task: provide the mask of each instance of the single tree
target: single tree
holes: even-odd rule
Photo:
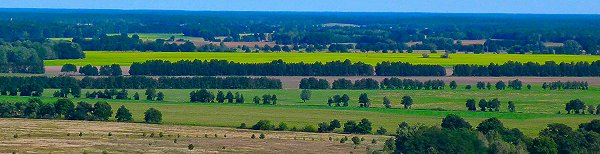
[[[228,91],[225,97],[226,98],[228,103],[230,103],[230,104],[234,102],[234,96],[232,92],[230,91]]]
[[[402,104],[403,104],[405,109],[410,109],[410,108],[413,103],[413,99],[409,96],[406,96],[402,97],[401,105]]]
[[[134,92],[136,93],[133,95],[134,100],[140,100],[140,96],[138,92]]]
[[[273,105],[276,105],[277,103],[277,97],[274,93],[271,97],[271,101]]]
[[[303,89],[301,92],[300,97],[303,102],[307,102],[306,101],[311,99],[311,91],[307,89]],[[330,104],[329,106],[331,106]]]
[[[147,96],[146,99],[149,100],[154,100],[154,99],[156,96],[156,90],[153,88],[148,88],[147,90],[146,88],[145,95]]]
[[[362,93],[361,95],[360,93],[359,100],[360,107],[363,107],[368,108],[370,105],[370,99],[369,99],[367,94],[366,93]]]
[[[223,92],[222,91],[218,91],[217,94],[216,99],[218,103],[224,103],[225,99],[225,96]]]
[[[513,101],[509,101],[508,104],[508,108],[510,112],[515,112],[516,110],[516,109],[515,105]]]
[[[458,86],[456,82],[457,81],[451,81],[449,85],[449,87],[453,90],[455,90]]]
[[[260,104],[260,100],[261,101],[259,97],[257,96],[256,95],[253,99],[253,102],[256,104]]]
[[[479,107],[481,111],[486,111],[486,108],[488,105],[487,101],[485,99],[481,99],[478,104]]]
[[[92,114],[94,118],[94,120],[105,121],[109,119],[112,115],[113,111],[112,112],[112,107],[106,102],[98,102],[95,104],[94,105]]]
[[[158,124],[162,122],[162,113],[158,110],[153,108],[149,108],[144,114],[144,119],[146,123],[153,124]]]
[[[163,101],[165,96],[164,97],[164,93],[160,92],[158,92],[157,95],[156,100],[159,101]]]
[[[475,111],[477,110],[476,105],[476,101],[473,99],[468,99],[466,103],[466,107],[467,107],[469,111]]]
[[[349,105],[349,101],[350,99],[348,95],[347,94],[343,94],[342,98],[341,96],[341,101],[343,102],[343,106],[346,107]]]
[[[385,108],[391,108],[392,106],[391,107],[391,102],[386,95],[385,97],[384,95],[383,101],[383,105],[384,103]]]
[[[133,120],[132,115],[128,109],[123,105],[121,105],[119,109],[117,111],[115,117],[116,118],[118,122],[132,122]]]

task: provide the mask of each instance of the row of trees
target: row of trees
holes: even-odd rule
[[[569,63],[561,62],[559,65],[552,61],[545,62],[544,64],[534,63],[532,62],[522,63],[510,61],[500,65],[492,63],[486,66],[484,65],[472,65],[460,64],[454,66],[454,76],[600,76],[600,61],[588,62],[573,62]]]
[[[328,62],[324,64],[319,62],[313,64],[297,63],[286,63],[281,60],[276,60],[269,63],[255,63],[249,64],[232,62],[224,60],[212,60],[208,61],[196,60],[192,61],[184,60],[176,62],[172,62],[160,60],[151,60],[141,63],[136,62],[131,65],[129,73],[132,75],[155,75],[178,76],[191,75],[206,76],[229,75],[246,75],[263,76],[267,75],[272,76],[364,76],[373,75],[374,73],[372,66],[361,62],[353,63],[348,60],[344,61],[336,61]]]
[[[317,132],[320,133],[334,132],[338,128],[342,128],[341,122],[337,119],[331,120],[333,121],[319,123],[317,128],[311,125],[308,125],[301,129],[295,128],[297,127],[289,128],[286,123],[282,122],[277,126],[268,120],[261,120],[256,123],[250,127],[246,126],[246,124],[242,123],[239,128],[244,129],[249,128],[255,130],[263,130],[292,131]],[[365,118],[357,122],[358,121],[350,120],[343,124],[343,129],[341,132],[345,133],[356,134],[372,134],[372,123],[367,119]]]
[[[445,76],[445,70],[442,66],[436,65],[415,65],[408,63],[395,62],[391,63],[387,62],[375,65],[375,69],[370,65],[361,62],[353,63],[349,60],[328,62],[324,63],[318,62],[312,64],[302,63],[287,63],[280,60],[275,60],[269,63],[254,63],[250,64],[233,62],[224,60],[213,60],[208,61],[206,60],[185,60],[174,62],[159,60],[151,60],[140,63],[137,62],[133,63],[129,72],[132,75],[152,75],[175,76],[194,75],[205,76],[228,75],[249,75],[262,76],[266,75],[273,76],[371,76],[375,75],[384,76]]]
[[[101,66],[99,70],[97,67],[96,67],[89,64],[84,66],[79,69],[79,73],[80,73],[86,76],[121,76],[122,74],[122,70],[119,64],[105,65]],[[74,70],[72,64],[66,64],[62,66],[61,72],[74,72],[77,70]]]
[[[379,76],[445,76],[446,72],[445,68],[439,65],[431,65],[411,64],[407,62],[384,62],[378,63],[375,67],[375,73]]]
[[[496,98],[490,100],[482,99],[481,99],[477,104],[475,99],[468,99],[465,104],[468,110],[471,111],[476,111],[477,109],[478,106],[479,108],[479,110],[483,112],[487,111],[491,112],[495,111],[497,112],[499,111],[501,102]],[[514,102],[510,101],[508,103],[508,108],[510,112],[515,112],[516,110],[516,108]]]
[[[449,114],[442,121],[441,128],[433,125],[432,127],[420,125],[411,126],[405,123],[400,124],[395,140],[388,140],[384,146],[383,151],[398,153],[427,153],[436,152],[459,153],[547,153],[555,154],[558,153],[594,153],[599,150],[600,140],[598,137],[600,132],[600,120],[594,120],[589,123],[582,123],[577,131],[565,125],[556,123],[550,124],[543,130],[539,134],[536,138],[527,138],[519,129],[513,128],[514,129],[506,128],[500,120],[496,118],[486,119],[474,128],[462,118],[456,115]]]
[[[41,88],[64,89],[68,94],[71,90],[90,89],[145,89],[149,88],[166,89],[192,89],[196,88],[215,89],[281,89],[282,85],[281,81],[277,79],[272,79],[264,77],[259,78],[241,77],[163,77],[157,78],[138,76],[130,76],[126,77],[122,76],[96,77],[85,77],[80,80],[71,77],[59,76],[55,77],[39,76],[24,77],[10,76],[0,77],[0,92],[17,94],[18,91],[23,90],[30,89],[29,86],[33,87],[32,94],[37,91],[41,94]]]
[[[430,80],[423,82],[418,80],[393,78],[384,78],[380,85],[378,81],[371,78],[360,79],[353,82],[344,78],[337,79],[332,83],[330,88],[328,80],[322,79],[317,79],[313,77],[308,78],[304,78],[301,80],[299,85],[300,89],[358,89],[388,89],[393,90],[397,89],[410,90],[437,90],[445,88],[445,82],[441,80]]]
[[[74,103],[69,99],[59,99],[53,103],[45,103],[36,98],[31,98],[26,103],[22,102],[11,103],[13,102],[0,102],[0,118],[22,118],[45,119],[57,119],[76,120],[107,121],[113,114],[112,108],[107,102],[98,102],[92,105],[92,104],[85,102]],[[117,110],[114,116],[118,122],[133,122],[133,117],[130,111],[122,104]],[[144,114],[144,119],[146,123],[162,123],[162,116],[161,112],[153,108],[149,108]]]
[[[545,91],[546,89],[551,90],[570,89],[576,89],[585,90],[589,89],[589,85],[588,82],[570,81],[565,82],[557,81],[555,82],[544,82],[542,86],[542,87]]]
[[[230,91],[228,91],[225,95],[222,91],[218,91],[216,96],[211,92],[205,89],[200,89],[202,90],[198,90],[190,92],[190,102],[212,103],[214,103],[216,97],[216,99],[217,103],[226,103],[224,102],[231,103],[241,104],[245,103],[245,99],[243,95],[238,92],[235,93],[235,95]]]

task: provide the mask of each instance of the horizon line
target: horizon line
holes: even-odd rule
[[[580,13],[572,13],[568,14],[560,13],[526,13],[504,12],[415,12],[405,11],[407,12],[400,11],[396,12],[384,11],[320,11],[312,10],[314,11],[307,10],[303,11],[291,10],[199,10],[177,9],[149,9],[141,8],[135,9],[113,8],[43,8],[39,7],[25,8],[19,8],[1,7],[0,5],[0,10],[9,9],[18,9],[25,10],[29,9],[44,10],[100,10],[100,11],[104,10],[109,11],[109,10],[118,11],[172,11],[195,12],[283,12],[314,13],[412,13],[435,14],[496,14],[519,15],[600,15],[600,14]]]

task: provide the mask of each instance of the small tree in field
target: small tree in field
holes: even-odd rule
[[[300,98],[304,101],[302,102],[306,102],[306,101],[311,99],[311,91],[306,89],[304,89],[301,91]]]
[[[133,121],[132,115],[131,114],[129,110],[123,105],[117,110],[116,116],[115,114],[115,118],[116,118],[118,122],[129,122]]]
[[[140,96],[138,92],[136,92],[133,96],[134,100],[140,100]]]
[[[162,121],[162,113],[158,110],[153,108],[149,108],[144,114],[144,119],[146,123],[155,124],[160,124]]]
[[[410,109],[410,108],[413,103],[413,99],[409,96],[404,96],[402,99],[401,105],[402,104],[403,104],[405,109]]]
[[[510,112],[515,112],[516,110],[516,109],[515,105],[513,101],[509,101],[508,104],[508,108]]]
[[[156,100],[159,101],[163,101],[165,96],[164,97],[164,93],[160,92],[158,92],[157,95]]]
[[[145,93],[147,100],[154,100],[154,99],[156,96],[156,90],[153,88],[148,88]]]
[[[449,85],[449,87],[453,90],[455,90],[458,86],[456,81],[451,81]]]
[[[386,109],[387,108],[391,108],[392,106],[391,107],[391,102],[386,95],[383,99],[383,103]]]

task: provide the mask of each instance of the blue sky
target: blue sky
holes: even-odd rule
[[[0,8],[66,8],[89,9],[142,9],[165,10],[200,10],[223,11],[315,11],[348,12],[429,12],[452,13],[523,13],[546,14],[600,14],[600,0],[0,0]]]

